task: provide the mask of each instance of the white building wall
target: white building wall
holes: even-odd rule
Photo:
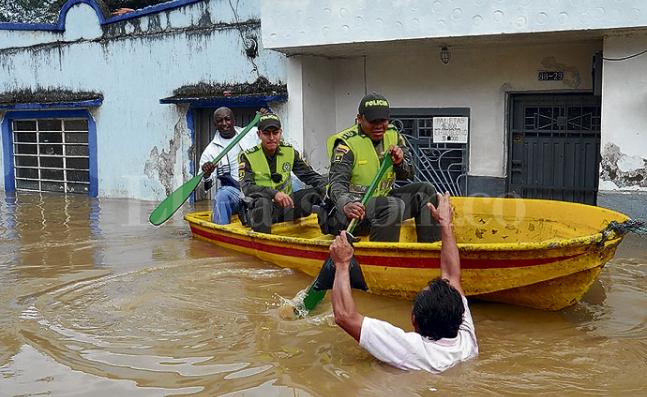
[[[536,1],[528,0],[398,0],[355,1],[339,0],[262,0],[262,26],[264,39],[267,47],[285,49],[346,43],[471,36],[605,29],[647,26],[647,3],[642,0],[569,0]]]
[[[604,60],[603,71],[602,129],[601,149],[602,153],[600,187],[600,196],[604,205],[612,206],[620,200],[632,215],[647,216],[647,72],[647,53],[621,61]],[[604,41],[604,57],[608,59],[620,59],[647,50],[647,34],[608,35]]]
[[[100,23],[101,21],[95,10],[86,4],[78,4],[71,7],[66,14],[65,24],[66,28],[63,34],[63,41],[73,41],[81,39],[95,39],[101,37],[103,33]]]
[[[0,31],[0,49],[31,46],[43,43],[51,43],[61,38],[61,34],[57,32],[45,31],[32,31],[14,30],[12,31]]]
[[[75,5],[68,14],[67,22],[79,24],[66,27],[66,34],[84,38],[72,42],[14,49],[0,54],[0,91],[52,89],[100,92],[104,97],[103,105],[92,111],[97,125],[98,175],[99,197],[123,197],[160,200],[189,177],[192,141],[186,120],[187,106],[161,105],[159,99],[173,95],[173,89],[202,82],[213,83],[252,83],[261,75],[273,83],[287,82],[285,58],[282,54],[261,49],[260,54],[253,62],[245,56],[240,32],[232,26],[222,25],[218,29],[209,27],[216,23],[230,24],[258,17],[259,6],[256,1],[240,1],[235,13],[227,1],[211,0],[117,24],[104,26],[105,41],[91,39],[99,26],[94,10],[86,4]],[[262,46],[259,29],[252,26],[246,32],[256,33]],[[146,29],[158,30],[161,25],[164,31],[147,35]],[[278,105],[276,110],[286,117],[284,106]],[[201,24],[199,29],[183,29],[192,24]],[[111,39],[122,32],[127,35]],[[91,12],[95,17],[85,18]]]
[[[303,70],[301,60],[297,57],[287,58],[287,87],[289,100],[286,107],[289,117],[282,118],[283,134],[284,140],[287,140],[299,150],[303,150],[303,113]]]
[[[423,46],[409,47],[397,53],[367,55],[366,60],[366,73],[364,77],[364,58],[326,60],[322,57],[320,62],[303,62],[304,75],[318,75],[321,82],[330,81],[334,86],[334,115],[329,115],[335,122],[334,131],[342,130],[354,123],[358,104],[365,91],[378,92],[386,96],[395,108],[425,108],[470,107],[470,175],[502,177],[506,176],[506,93],[533,92],[591,91],[591,62],[593,54],[601,49],[602,43],[598,41],[551,44],[541,44],[521,43],[452,49],[450,62],[446,65],[440,62],[437,49]],[[306,141],[311,140],[317,143],[330,132],[327,122],[321,121],[315,125],[306,127]],[[564,81],[537,81],[537,73],[541,70],[565,70]],[[325,153],[322,147],[312,158],[314,165],[326,164]],[[310,106],[304,105],[303,114],[320,113],[317,101]],[[328,70],[333,70],[332,78],[327,77]],[[334,68],[326,67],[328,61]]]
[[[306,56],[301,59],[303,63],[303,85],[304,89],[303,102],[304,109],[308,109],[304,114],[303,132],[304,136],[304,154],[314,167],[326,173],[329,161],[326,155],[326,140],[329,135],[335,132],[336,127],[334,115],[336,113],[335,104],[336,100],[333,61],[319,57]]]

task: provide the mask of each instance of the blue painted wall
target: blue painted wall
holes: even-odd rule
[[[96,124],[96,148],[99,161],[96,173],[98,196],[159,200],[190,177],[193,139],[187,120],[188,105],[161,104],[160,99],[172,96],[174,90],[182,86],[202,83],[252,83],[261,75],[273,83],[286,83],[286,58],[280,53],[263,49],[259,22],[260,6],[257,0],[230,2],[226,0],[185,0],[162,4],[119,17],[107,18],[99,13],[91,0],[66,3],[58,25],[46,32],[41,25],[35,30],[6,29],[11,26],[0,25],[0,93],[22,90],[64,89],[72,92],[87,91],[101,93],[104,99],[100,106],[88,104]],[[246,36],[257,36],[260,47],[259,56],[252,60],[244,54]],[[70,104],[34,104],[43,108],[58,110],[69,108]],[[282,104],[273,104],[277,111],[281,111]],[[5,151],[1,157],[12,156]],[[3,176],[9,172],[4,165]],[[2,159],[1,164],[7,164],[8,159]],[[6,184],[6,178],[2,178],[1,184]],[[0,119],[4,116],[0,107]]]

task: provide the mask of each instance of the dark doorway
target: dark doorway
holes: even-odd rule
[[[516,94],[511,96],[510,107],[510,134],[509,145],[507,189],[510,194],[526,198],[551,199],[578,202],[595,205],[598,187],[600,156],[600,114],[601,106],[600,97],[596,97],[591,94]]]
[[[202,153],[206,147],[211,141],[217,131],[213,121],[213,113],[216,108],[198,108],[192,110],[194,123],[195,135],[195,149],[194,160],[196,175],[199,171],[199,161]],[[243,127],[247,125],[255,116],[257,108],[232,108],[234,114],[236,126]],[[214,188],[207,192],[200,186],[195,192],[195,201],[207,199],[211,199],[211,192]]]

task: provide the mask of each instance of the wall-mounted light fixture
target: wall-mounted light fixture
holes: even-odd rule
[[[440,60],[441,60],[443,64],[448,64],[450,59],[450,54],[447,46],[443,46],[440,50]]]

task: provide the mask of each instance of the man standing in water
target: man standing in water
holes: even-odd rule
[[[243,129],[234,125],[234,115],[231,109],[226,107],[220,107],[213,113],[213,121],[217,131],[213,139],[206,147],[200,158],[200,167],[204,173],[203,175],[205,191],[209,190],[216,182],[212,175],[215,170],[218,186],[213,203],[212,221],[217,224],[230,224],[231,216],[238,211],[240,202],[240,186],[238,180],[232,176],[232,171],[236,172],[238,168],[237,156],[239,152],[257,145],[255,128],[249,131],[245,137],[216,165],[211,162],[234,138]],[[261,109],[261,113],[265,113],[266,109]]]
[[[443,195],[438,194],[438,209],[430,203],[427,205],[434,219],[440,223],[442,244],[440,261],[441,277],[433,280],[418,293],[413,305],[411,320],[415,332],[407,332],[386,322],[361,315],[356,310],[351,291],[349,271],[350,261],[353,255],[353,249],[347,240],[345,232],[336,237],[330,248],[331,256],[335,264],[336,270],[332,293],[332,303],[336,323],[359,342],[361,346],[378,359],[395,367],[406,370],[425,370],[437,374],[460,362],[465,361],[478,355],[478,348],[473,321],[461,284],[459,253],[452,228],[452,210],[449,200],[449,193]]]

